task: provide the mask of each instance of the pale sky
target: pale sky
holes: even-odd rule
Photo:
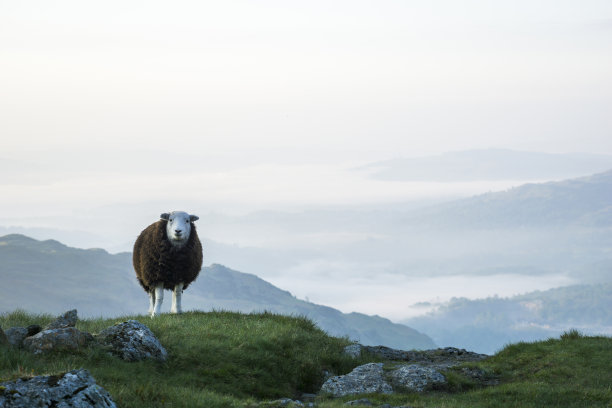
[[[161,212],[179,209],[201,213],[317,205],[357,205],[477,193],[513,185],[474,183],[446,185],[390,182],[370,179],[350,169],[374,161],[470,149],[503,148],[554,153],[573,152],[612,153],[612,1],[576,0],[461,1],[447,0],[171,1],[4,1],[0,2],[0,226],[50,227],[105,236],[114,245],[126,241]]]
[[[95,205],[144,202],[172,197],[165,203],[207,201],[227,208],[252,203],[254,208],[279,203],[329,204],[366,203],[440,195],[437,187],[367,181],[346,170],[371,161],[478,148],[504,148],[549,152],[612,153],[612,1],[387,1],[172,1],[97,1],[0,1],[0,163],[3,213],[25,216],[31,213],[87,212]],[[468,186],[465,195],[490,190],[491,186]]]
[[[322,157],[343,161],[372,159],[476,148],[499,147],[552,152],[612,152],[612,51],[612,3],[605,0],[491,2],[487,1],[337,1],[202,1],[103,1],[25,1],[0,3],[0,155],[21,158],[55,150],[64,159],[77,152],[150,150],[167,151],[169,156],[198,152],[203,157],[226,155],[239,161],[257,154],[269,162],[288,157],[309,161]]]

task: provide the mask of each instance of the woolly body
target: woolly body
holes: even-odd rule
[[[159,313],[163,299],[163,289],[174,290],[172,312],[180,313],[180,297],[182,290],[186,289],[197,277],[202,267],[202,247],[193,222],[199,218],[182,212],[174,212],[170,214],[162,214],[162,219],[150,225],[141,232],[134,245],[133,258],[133,264],[138,281],[145,291],[150,294],[151,304],[150,313],[154,315]],[[186,232],[181,234],[181,230],[169,230],[176,227],[172,223],[175,217],[187,215],[186,223],[182,227]],[[178,308],[175,302],[178,296]]]

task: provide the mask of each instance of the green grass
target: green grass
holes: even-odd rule
[[[93,346],[74,353],[56,353],[43,356],[35,356],[23,350],[0,346],[0,379],[5,380],[26,376],[56,374],[78,368],[88,368],[100,385],[109,391],[120,407],[252,407],[259,401],[298,396],[302,392],[317,392],[324,378],[324,371],[343,374],[360,364],[374,360],[371,355],[355,361],[342,355],[342,350],[349,342],[345,339],[329,337],[307,319],[269,314],[245,314],[225,312],[192,312],[181,315],[163,315],[153,319],[144,316],[80,320],[76,325],[81,330],[96,333],[113,324],[134,318],[146,324],[158,337],[170,354],[166,363],[150,362],[127,363]],[[489,360],[469,365],[479,367],[501,379],[499,386],[483,387],[454,371],[447,374],[451,383],[444,389],[421,394],[372,395],[337,399],[319,398],[318,405],[324,408],[340,408],[345,401],[366,397],[378,405],[449,408],[510,407],[612,407],[612,337],[586,337],[575,330],[556,338],[541,342],[510,344]],[[33,315],[18,311],[0,316],[0,326],[4,328],[34,324],[44,325],[54,319],[50,316]]]
[[[500,378],[500,385],[487,387],[479,387],[468,381],[454,376],[449,392],[434,392],[422,395],[412,394],[384,396],[372,395],[367,397],[376,404],[388,403],[394,406],[410,406],[414,408],[430,407],[445,408],[515,407],[528,408],[554,407],[573,408],[612,408],[612,337],[587,337],[573,330],[562,335],[560,339],[550,339],[546,341],[529,343],[520,343],[509,345],[491,358],[479,363],[470,363],[496,375]],[[321,406],[328,408],[339,408],[343,403],[356,397],[347,397],[337,401],[328,401]]]
[[[55,374],[77,368],[87,368],[101,385],[109,391],[118,404],[125,407],[190,407],[199,406],[216,407],[241,406],[254,400],[293,397],[303,392],[316,392],[324,379],[323,371],[342,372],[350,371],[356,363],[342,354],[343,347],[349,343],[346,339],[329,337],[308,319],[270,314],[245,314],[225,312],[192,312],[179,315],[162,315],[153,319],[144,316],[124,317],[117,319],[87,319],[78,321],[77,326],[80,330],[96,333],[111,325],[133,318],[141,321],[153,331],[170,354],[166,363],[149,361],[129,363],[107,354],[99,348],[91,347],[75,353],[56,353],[45,356],[35,356],[25,351],[6,347],[0,348],[0,379],[11,379],[29,375]],[[0,326],[5,328],[36,323],[43,325],[53,320],[50,316],[34,316],[19,311],[0,316]]]

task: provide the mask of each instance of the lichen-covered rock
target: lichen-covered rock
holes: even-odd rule
[[[395,388],[406,389],[411,391],[422,392],[427,388],[437,384],[442,384],[446,383],[446,378],[439,372],[433,368],[414,364],[412,365],[404,365],[390,373],[391,382]]]
[[[76,323],[78,319],[77,314],[77,309],[69,310],[57,319],[49,324],[44,330],[47,330],[70,327],[75,327]]]
[[[7,408],[55,407],[60,408],[115,408],[116,406],[109,393],[103,388],[96,384],[95,380],[88,371],[82,369],[73,371],[57,376],[39,376],[28,379],[19,379],[15,381],[0,383],[0,407]]]
[[[369,363],[357,367],[349,374],[333,377],[327,380],[321,388],[321,392],[329,393],[336,397],[369,393],[376,393],[391,394],[393,391],[392,387],[385,381],[383,371],[383,363]]]
[[[21,347],[23,341],[28,335],[28,329],[21,327],[13,327],[6,330],[5,334],[10,344],[15,347]]]
[[[131,320],[112,326],[104,330],[97,336],[100,343],[109,347],[112,353],[127,361],[138,361],[151,358],[164,362],[167,358],[167,352],[149,328],[143,324],[135,320]]]
[[[73,327],[65,327],[56,329],[44,330],[33,336],[23,339],[23,348],[36,354],[59,350],[77,350],[88,345],[93,340],[93,336],[88,333],[80,331]]]

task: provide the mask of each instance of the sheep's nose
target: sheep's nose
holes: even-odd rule
[[[176,229],[175,232],[178,236],[179,235],[182,233],[182,230],[178,229]]]

